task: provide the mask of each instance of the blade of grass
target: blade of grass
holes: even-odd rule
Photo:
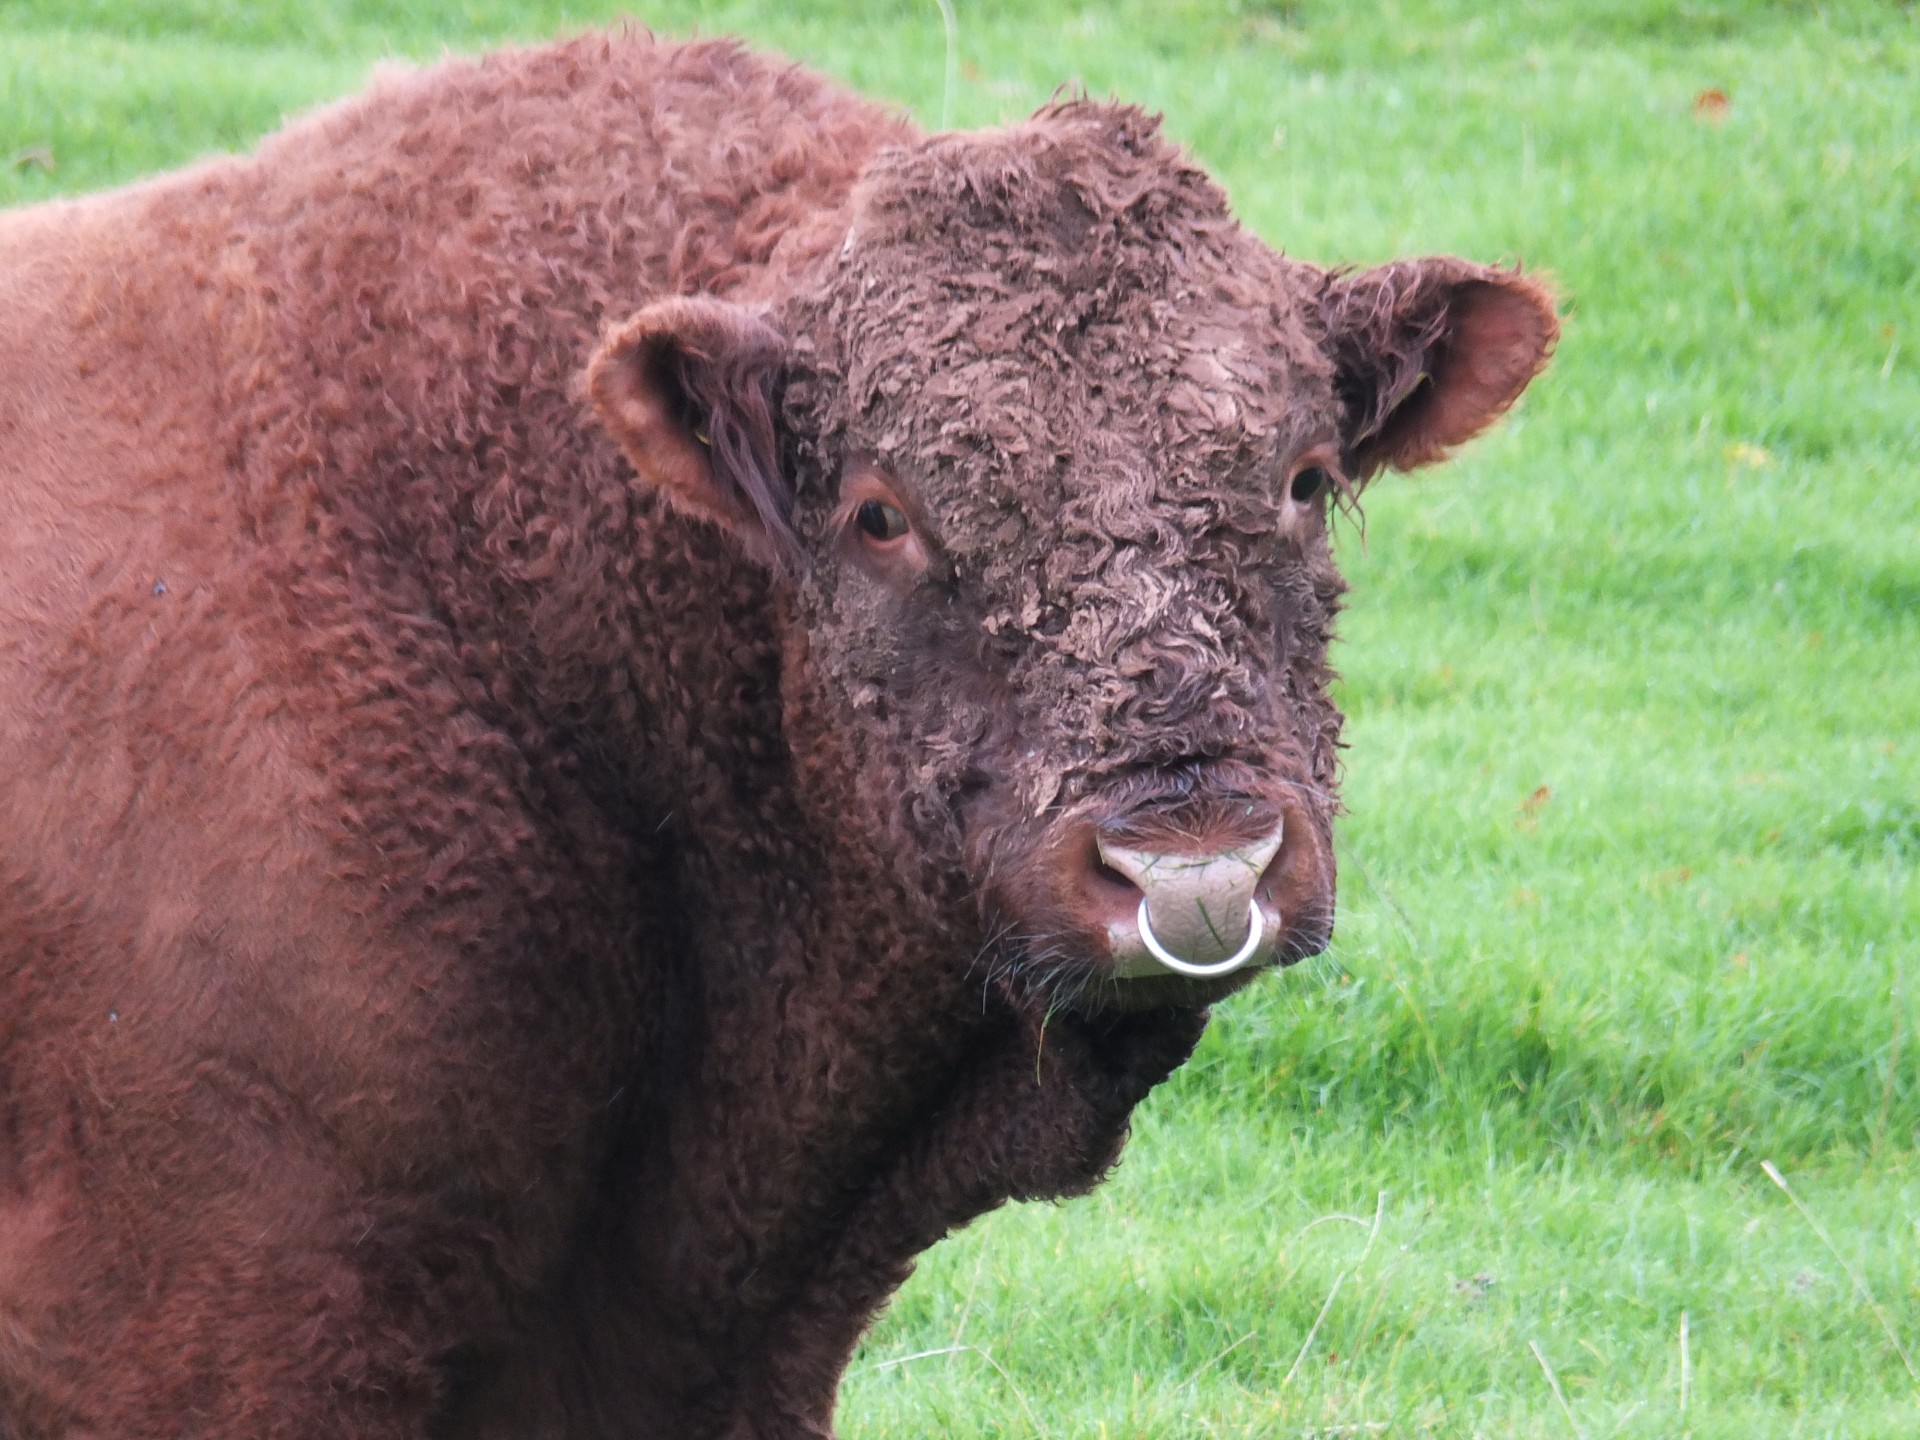
[[[1873,1295],[1865,1280],[1843,1255],[1824,1226],[1792,1189],[1785,1177],[1771,1160],[1763,1160],[1760,1165],[1771,1181],[1783,1192],[1850,1279],[1857,1293],[1874,1315],[1916,1386],[1920,1386],[1920,1375],[1911,1356],[1899,1337],[1888,1316]]]

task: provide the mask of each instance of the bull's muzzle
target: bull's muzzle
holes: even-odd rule
[[[1256,888],[1282,845],[1284,823],[1260,840],[1212,855],[1198,856],[1140,849],[1098,838],[1099,859],[1137,886],[1143,895],[1133,920],[1111,922],[1108,935],[1116,976],[1126,977],[1168,973],[1197,978],[1221,977],[1268,957],[1282,931],[1282,916],[1262,913],[1266,907]]]

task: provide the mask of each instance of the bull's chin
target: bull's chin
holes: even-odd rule
[[[1150,953],[1143,958],[1140,946],[1117,934],[1105,937],[1108,943],[1079,963],[1070,962],[1028,972],[1043,1004],[1087,1014],[1129,1014],[1161,1009],[1197,1010],[1211,1007],[1252,984],[1263,975],[1286,968],[1325,949],[1331,934],[1286,932],[1283,940],[1277,925],[1267,925],[1265,938],[1242,963],[1230,967],[1216,960],[1217,973],[1182,973],[1156,961]]]
[[[1249,965],[1222,977],[1194,978],[1168,973],[1145,975],[1111,976],[1087,988],[1080,1007],[1092,1013],[1125,1014],[1161,1009],[1202,1009],[1211,1007],[1247,986],[1271,965]]]
[[[1164,971],[1150,974],[1119,973],[1110,955],[1104,954],[1078,962],[1055,960],[1024,970],[1023,978],[1010,987],[1009,996],[1016,1004],[1032,1009],[1095,1016],[1130,1015],[1159,1010],[1204,1010],[1245,988],[1269,969],[1279,968],[1272,956],[1217,977],[1190,977]]]

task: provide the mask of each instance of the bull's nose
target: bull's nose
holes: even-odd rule
[[[1102,834],[1095,836],[1099,859],[1112,873],[1109,883],[1123,876],[1142,896],[1132,916],[1114,916],[1107,929],[1117,976],[1171,973],[1201,978],[1226,975],[1271,956],[1285,922],[1274,906],[1270,885],[1262,886],[1286,838],[1283,819],[1269,833],[1246,843],[1205,855],[1140,848]]]

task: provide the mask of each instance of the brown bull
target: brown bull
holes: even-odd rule
[[[824,1437],[849,1351],[923,1247],[1006,1198],[1081,1192],[1114,1161],[1132,1106],[1190,1050],[1211,1003],[1259,970],[1321,949],[1331,926],[1337,733],[1325,652],[1339,596],[1326,515],[1378,468],[1433,462],[1507,407],[1544,362],[1557,328],[1545,293],[1516,273],[1438,259],[1343,275],[1279,257],[1236,224],[1217,188],[1135,109],[1068,101],[1002,132],[931,136],[811,75],[716,42],[677,47],[617,34],[398,75],[234,158],[115,193],[0,216],[0,1432],[13,1438]]]

